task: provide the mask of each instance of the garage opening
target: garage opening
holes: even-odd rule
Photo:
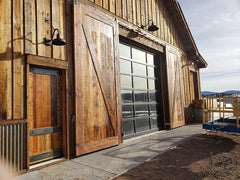
[[[138,133],[139,133],[157,130],[162,127],[162,108],[161,85],[160,78],[161,80],[160,69],[160,56],[156,54],[135,47],[124,43],[120,43],[119,47],[120,55],[120,63],[121,85],[122,108],[123,128],[124,137]]]

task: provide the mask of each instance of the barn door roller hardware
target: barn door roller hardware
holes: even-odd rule
[[[141,25],[141,28],[144,29],[144,27],[148,26],[148,32],[149,31],[156,31],[160,28],[158,26],[154,25],[154,24],[153,20],[149,20],[147,24],[145,25]],[[148,25],[150,24],[151,21],[152,23],[149,27]]]
[[[60,36],[59,29],[57,28],[52,27],[53,31],[51,37],[51,39],[44,38],[44,44],[47,46],[55,45],[58,46],[62,46],[66,44],[66,41],[64,39],[60,38]],[[56,31],[57,31],[57,38],[53,39]]]

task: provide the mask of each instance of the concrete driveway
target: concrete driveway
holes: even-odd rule
[[[33,171],[23,175],[17,177],[18,179],[23,180],[82,180],[102,180],[111,179],[155,157],[156,156],[165,152],[172,148],[173,148],[184,142],[190,140],[206,131],[201,128],[201,124],[193,124],[171,130],[165,130],[156,132],[138,137],[126,140],[121,144],[117,146],[72,159],[68,161],[58,164],[47,167],[40,170]]]

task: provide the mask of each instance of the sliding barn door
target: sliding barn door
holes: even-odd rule
[[[168,46],[166,48],[166,56],[167,72],[168,92],[169,115],[169,122],[165,122],[170,128],[174,128],[179,127],[185,125],[184,116],[183,98],[181,86],[181,72],[180,57],[178,52],[174,49]]]
[[[121,140],[121,126],[119,113],[120,111],[119,107],[121,106],[120,99],[118,66],[118,55],[117,51],[118,47],[118,23],[112,18],[97,11],[86,5],[79,3],[74,6],[74,42],[75,72],[75,100],[76,122],[76,155],[79,155],[111,146],[118,144]]]

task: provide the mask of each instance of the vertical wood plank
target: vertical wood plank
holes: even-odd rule
[[[136,24],[137,26],[141,26],[141,4],[140,6],[141,1],[140,0],[136,0]]]
[[[43,43],[43,39],[45,38],[50,39],[51,37],[51,15],[50,4],[51,6],[50,0],[37,0],[37,33],[38,51],[38,55],[42,56],[51,57],[51,46],[45,46]],[[41,26],[38,25],[41,24]]]
[[[11,7],[12,5],[10,0],[8,1],[1,1],[0,10],[1,14],[0,19],[0,26],[1,24],[0,33],[1,36],[0,41],[0,93],[0,118],[1,120],[12,119],[12,59],[11,28]]]
[[[141,11],[141,25],[144,25],[149,22],[146,22],[146,18],[145,9],[145,0],[141,0],[140,3],[141,1],[140,5]]]
[[[116,15],[120,17],[122,17],[122,0],[117,0],[116,3]],[[114,0],[114,1],[115,1],[116,0]]]
[[[22,0],[15,0],[13,4],[13,8],[14,12],[13,13],[13,48],[13,77],[13,118],[15,119],[19,119],[23,118],[23,95],[24,77],[23,73],[24,69],[23,62],[24,58],[23,51],[23,40],[24,42],[23,33],[23,4]]]
[[[156,4],[155,0],[152,0],[152,19],[155,24],[156,24]],[[157,32],[155,30],[153,33],[154,36],[157,36]]]
[[[103,8],[107,10],[109,10],[109,1],[107,0],[103,0]],[[110,1],[110,3],[111,3],[111,2]]]
[[[148,19],[151,20],[152,20],[152,0],[148,0]]]
[[[122,18],[126,20],[127,20],[128,16],[127,18],[127,0],[122,0]]]
[[[102,7],[103,3],[102,1],[104,0],[95,0],[95,3],[100,6]]]
[[[74,146],[75,141],[74,132],[75,134],[74,127],[74,121],[73,123],[75,111],[74,110],[74,92],[73,94],[74,88],[74,71],[71,69],[74,69],[73,64],[73,52],[72,54],[73,46],[73,39],[72,33],[73,19],[72,4],[70,3],[66,3],[66,20],[67,18],[66,25],[66,42],[67,40],[66,49],[66,58],[68,61],[69,66],[69,70],[66,71],[66,76],[65,80],[66,86],[66,116],[66,124],[66,128],[67,140],[66,138],[67,144],[67,156],[68,160],[71,156],[75,155],[75,144]]]
[[[145,0],[145,6],[144,4],[145,13],[145,17],[146,23],[151,19],[149,19],[148,6],[148,1],[150,0]]]
[[[110,12],[111,12],[115,14],[116,12],[116,1],[114,0],[109,0],[109,6]]]
[[[163,19],[163,12],[162,5],[163,7],[162,3],[163,4],[162,0],[160,0],[158,4],[159,8],[159,14],[160,28],[160,39],[164,40],[164,34]]]
[[[66,23],[65,19],[66,14],[65,9],[65,0],[52,0],[52,24],[54,28],[58,28],[59,29],[60,37],[64,39],[66,39],[66,33],[65,28],[66,30]],[[66,46],[53,46],[53,58],[62,59],[62,60],[66,60]],[[56,38],[57,33],[56,31],[54,38]],[[57,17],[59,18],[56,18]]]
[[[137,14],[136,9],[136,0],[132,0],[132,13],[133,11],[132,18],[133,18],[132,23],[135,24],[136,24],[136,18]]]
[[[156,24],[159,28],[159,30],[157,32],[157,37],[160,38],[161,29],[160,22],[160,15],[159,11],[160,13],[159,4],[159,0],[157,4],[156,2]]]
[[[162,8],[163,12],[163,16],[164,30],[164,41],[167,41],[168,37],[167,30],[167,19],[166,15],[167,17],[166,12],[165,6],[164,3]]]
[[[60,24],[61,15],[60,12],[60,1],[58,0],[52,0],[52,14],[51,25],[55,28],[59,28],[60,33],[61,33]],[[53,54],[53,58],[61,59],[61,55],[62,51],[61,46],[52,46]],[[55,32],[55,37],[54,35],[53,39],[56,38],[56,33],[58,32]],[[52,28],[51,33],[53,30]],[[57,17],[59,18],[56,18]]]
[[[24,8],[25,12],[24,11],[25,15],[25,53],[32,54],[36,54],[36,40],[35,23],[35,0],[25,0]]]
[[[132,4],[132,0],[127,0],[127,14],[128,20],[129,22],[133,22],[133,13]]]

